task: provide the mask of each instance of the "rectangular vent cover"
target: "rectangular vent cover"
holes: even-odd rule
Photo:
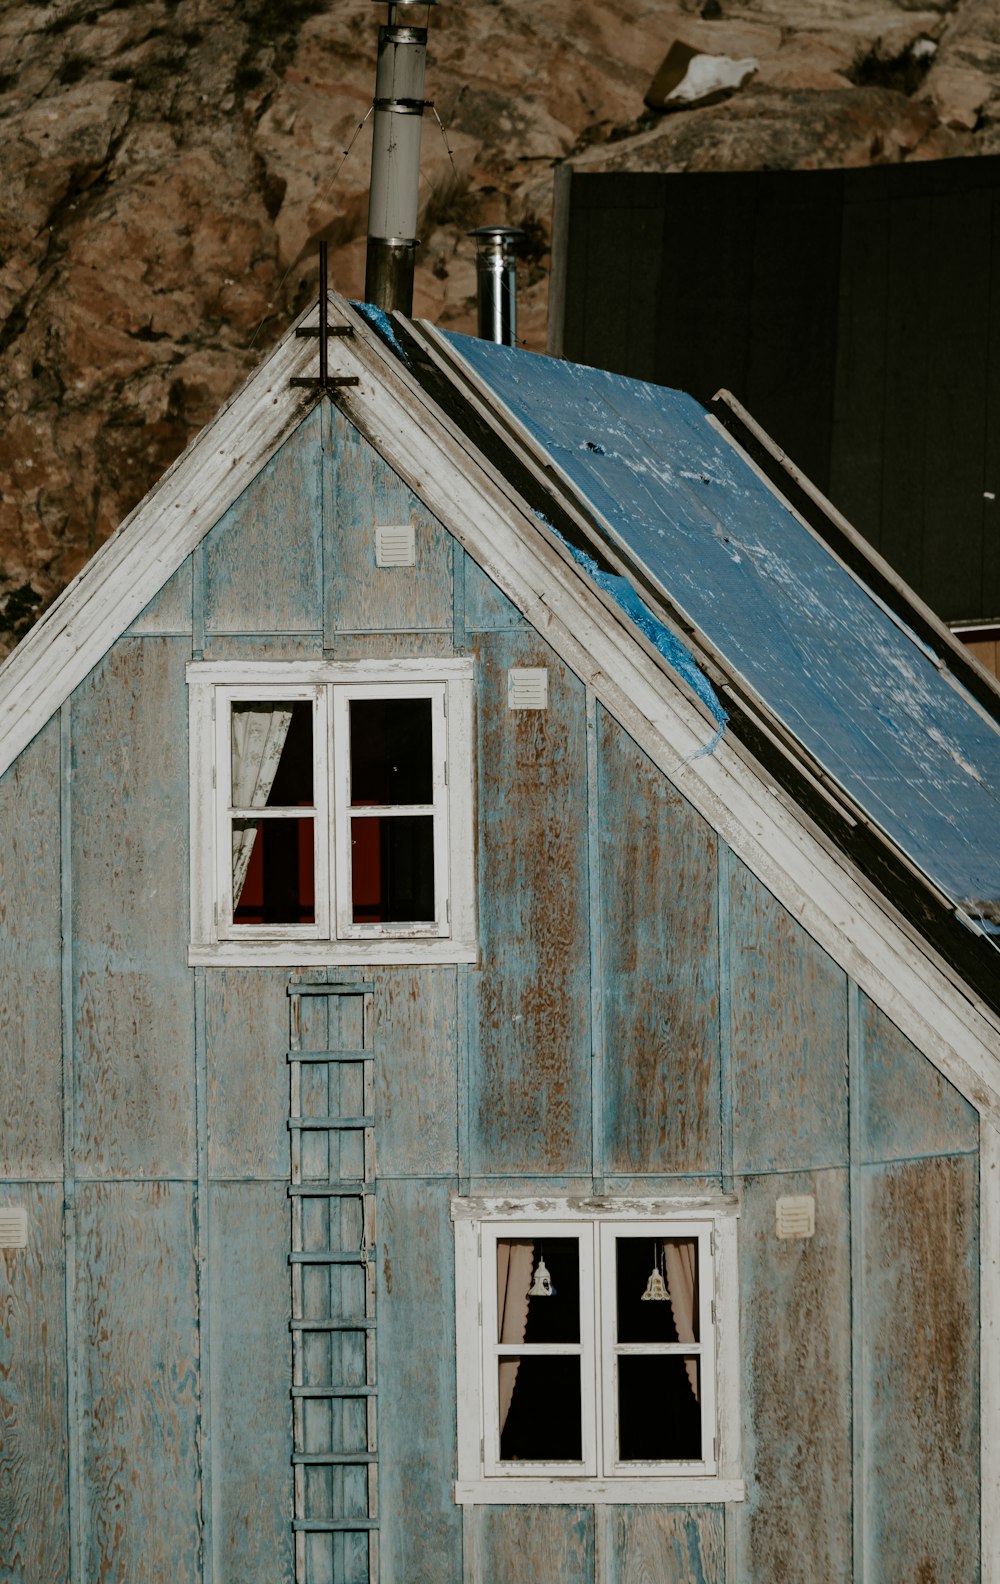
[[[379,567],[398,567],[415,565],[415,530],[412,524],[395,526],[376,526],[376,562]]]
[[[511,668],[508,672],[508,708],[520,710],[542,710],[547,708],[548,696],[548,668]]]
[[[813,1237],[815,1232],[815,1198],[811,1195],[779,1197],[776,1201],[776,1236],[781,1239],[797,1239]]]
[[[0,1207],[0,1248],[25,1248],[27,1243],[27,1213],[24,1208]]]

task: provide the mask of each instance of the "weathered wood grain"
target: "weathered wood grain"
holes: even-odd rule
[[[293,1577],[292,1510],[291,1340],[288,1328],[290,1309],[287,1251],[290,1246],[290,1208],[285,1190],[275,1183],[213,1184],[210,1199],[212,1312],[211,1327],[213,1459],[213,1584],[290,1583]]]
[[[386,633],[334,634],[330,637],[327,656],[336,660],[416,658],[420,657],[439,658],[452,656],[455,652],[452,633],[441,630],[421,633]]]
[[[462,1576],[460,1516],[451,1498],[456,1471],[456,1404],[453,1235],[449,1215],[448,1182],[379,1181],[377,1203],[378,1269],[377,1310],[378,1323],[380,1547],[382,1584],[457,1584]]]
[[[323,485],[333,491],[332,510],[327,514],[333,538],[324,548],[327,634],[373,630],[393,633],[435,628],[452,632],[452,538],[354,427],[338,413],[333,413],[333,452],[328,461]],[[414,524],[416,561],[413,567],[379,568],[375,560],[375,526]]]
[[[730,863],[729,942],[734,1165],[737,1173],[767,1170],[792,1171],[848,1163],[847,1015],[846,976],[742,863]]]
[[[923,1155],[944,1155],[978,1150],[978,1113],[868,998],[861,997],[862,1060],[862,1158],[866,1163]]]
[[[769,1175],[744,1179],[739,1237],[741,1316],[743,1463],[748,1499],[735,1509],[736,1575],[741,1584],[836,1584],[852,1577],[851,1298],[848,1171],[827,1169],[813,1174]],[[775,1234],[775,1199],[780,1195],[806,1193],[816,1196],[816,1235],[810,1239],[779,1240]]]
[[[865,1229],[864,1321],[865,1489],[855,1494],[864,1504],[864,1577],[962,1582],[979,1578],[979,1335],[978,1158],[964,1156],[864,1168],[863,1177]]]
[[[476,1173],[545,1170],[562,1175],[590,1171],[592,1152],[586,730],[585,692],[582,684],[536,634],[508,633],[479,637],[479,901],[482,968],[473,972],[473,1022],[470,1032],[472,1172]],[[510,666],[546,666],[549,671],[549,702],[547,710],[509,710],[507,703],[507,671]]]
[[[193,988],[186,962],[189,911],[187,703],[184,668],[189,643],[179,636],[121,640],[76,692],[72,702],[72,817],[74,1021],[76,1072],[76,1171],[81,1175],[193,1176],[194,1172]]]
[[[725,1584],[725,1547],[723,1509],[719,1507],[693,1507],[617,1506],[608,1509],[606,1518],[607,1560],[606,1584]]]
[[[64,1584],[69,1575],[68,1462],[66,1407],[66,1349],[61,1186],[0,1184],[0,1206],[25,1208],[28,1216],[28,1247],[0,1252],[0,1575],[7,1584]]]
[[[322,629],[321,580],[321,408],[315,407],[205,538],[206,596],[206,629],[208,633],[243,632],[278,633],[313,632]]]
[[[669,1172],[720,1172],[719,979],[716,839],[714,833],[608,714],[598,711],[600,872],[604,1018],[605,1156],[608,1173]]]
[[[474,1579],[468,1584],[536,1584],[543,1580],[561,1584],[595,1584],[594,1508],[589,1506],[490,1506],[476,1509],[465,1509],[465,1522],[475,1525],[474,1553],[476,1560]]]
[[[288,969],[217,969],[206,974],[206,1043],[208,1055],[208,1166],[212,1178],[287,1179],[289,1168],[288,1118],[289,1100],[289,1071],[286,1055],[289,1048],[289,999],[286,992]]]
[[[203,658],[207,660],[286,660],[322,658],[322,634],[317,632],[302,634],[265,634],[249,637],[244,634],[226,633],[209,635],[206,639]]]
[[[45,727],[0,780],[0,960],[3,964],[0,991],[0,1092],[3,1096],[3,1125],[0,1129],[0,1175],[27,1178],[62,1178],[62,1118],[60,911],[60,724],[56,717]]]
[[[85,1578],[141,1584],[170,1579],[171,1584],[201,1584],[199,1427],[200,1413],[198,1317],[193,1189],[185,1183],[81,1184],[76,1268],[80,1350],[83,1570]]]
[[[131,625],[128,630],[131,635],[145,635],[169,633],[186,634],[192,632],[192,557],[189,556],[168,580]]]
[[[452,967],[373,969],[373,1037],[379,1174],[388,1176],[457,1173],[458,1039],[457,970]]]
[[[464,568],[465,590],[466,627],[469,632],[502,630],[527,626],[524,616],[484,571],[474,559],[466,554]]]

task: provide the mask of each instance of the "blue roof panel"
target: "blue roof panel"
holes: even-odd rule
[[[780,501],[731,445],[708,424],[703,407],[683,393],[450,333],[448,343],[531,434],[611,528],[628,554],[640,562],[766,704],[867,813],[948,896],[957,901],[1000,899],[1000,732],[957,681],[939,667],[927,646],[888,611]]]

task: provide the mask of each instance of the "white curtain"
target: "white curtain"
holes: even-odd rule
[[[664,1242],[664,1250],[667,1285],[678,1341],[682,1343],[695,1343],[695,1320],[697,1300],[697,1240],[678,1239]],[[699,1400],[697,1366],[696,1359],[686,1359],[686,1370],[695,1400]]]
[[[497,1274],[498,1340],[502,1343],[522,1343],[525,1335],[529,1304],[528,1294],[534,1261],[534,1246],[532,1242],[497,1240]],[[516,1359],[502,1359],[499,1366],[499,1415],[501,1432],[505,1426],[511,1403],[520,1361]]]
[[[233,705],[231,717],[232,769],[232,806],[239,808],[260,808],[265,806],[273,783],[291,720],[291,705],[262,702],[249,705]],[[246,878],[257,827],[250,825],[233,833],[233,909],[238,904]]]

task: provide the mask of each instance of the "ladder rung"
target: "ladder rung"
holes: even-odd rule
[[[356,1453],[293,1453],[292,1463],[296,1465],[315,1466],[334,1466],[372,1464],[378,1462],[378,1453],[367,1451]]]
[[[375,1330],[376,1321],[372,1317],[321,1319],[293,1319],[290,1323],[290,1330],[294,1332],[329,1332],[338,1331],[348,1332],[352,1331]]]
[[[363,1049],[351,1049],[349,1050],[305,1050],[299,1051],[289,1050],[286,1054],[286,1061],[290,1063],[354,1063],[373,1059],[373,1051]]]
[[[314,1197],[356,1196],[360,1197],[374,1192],[374,1183],[361,1180],[339,1180],[326,1183],[295,1183],[288,1186],[289,1196]]]
[[[374,1118],[370,1116],[351,1117],[317,1116],[315,1117],[298,1117],[288,1119],[287,1128],[293,1131],[345,1131],[366,1129],[374,1127]]]
[[[376,1396],[378,1391],[375,1385],[342,1385],[340,1386],[292,1386],[291,1391],[292,1398],[315,1398],[319,1399],[342,1398],[362,1398]]]
[[[289,1262],[293,1264],[326,1264],[341,1265],[362,1264],[375,1261],[375,1249],[373,1244],[366,1251],[356,1250],[338,1250],[294,1251],[289,1254]]]
[[[316,995],[339,996],[362,995],[373,991],[372,982],[334,982],[323,984],[322,983],[290,983],[287,987],[288,996]]]
[[[373,1531],[379,1528],[379,1520],[360,1516],[352,1519],[348,1518],[322,1520],[294,1519],[292,1523],[293,1530],[303,1532],[328,1533]]]

